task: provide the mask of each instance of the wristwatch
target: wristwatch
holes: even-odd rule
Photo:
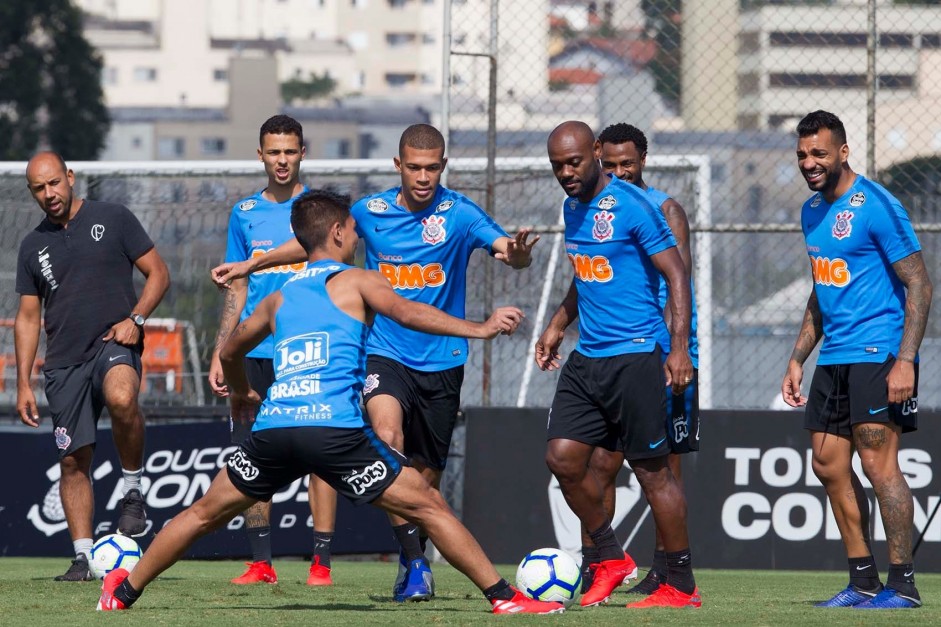
[[[146,319],[142,315],[135,313],[131,313],[128,317],[139,327],[143,327],[146,321]]]

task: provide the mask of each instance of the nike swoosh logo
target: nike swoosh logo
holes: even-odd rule
[[[888,409],[888,405],[878,409],[874,409],[870,408],[869,409],[868,411],[869,415],[876,415]]]
[[[259,537],[265,537],[271,534],[269,533],[271,532],[267,532],[265,533],[258,533]]]
[[[116,361],[114,360],[120,359],[124,357],[123,355],[118,355],[120,356],[113,356],[109,358],[109,362]]]
[[[375,226],[374,228],[375,232],[386,231],[394,227],[390,226],[384,226],[386,227]]]
[[[654,443],[650,443],[649,446],[650,449],[655,449],[660,446],[663,442],[665,442],[666,438],[665,437]]]
[[[857,565],[856,570],[859,571],[865,570],[871,567],[871,565],[868,565],[864,566],[858,566]]]
[[[909,572],[904,573],[903,577],[909,577],[913,576],[914,572],[914,570]]]
[[[417,528],[413,528],[415,529],[412,529],[407,532],[409,534],[407,535],[412,535],[417,532]]]
[[[47,246],[39,250],[39,254],[44,254],[48,248],[50,246]]]

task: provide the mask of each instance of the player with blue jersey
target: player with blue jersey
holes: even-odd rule
[[[925,332],[933,289],[908,215],[897,199],[880,185],[851,170],[845,128],[837,115],[815,110],[798,123],[797,164],[813,194],[802,207],[801,220],[814,285],[806,307],[804,319],[782,383],[783,399],[793,407],[806,406],[805,426],[811,433],[814,472],[825,488],[848,556],[849,586],[818,606],[869,609],[915,608],[922,604],[915,585],[912,543],[914,500],[897,461],[901,434],[917,429],[918,350]],[[854,450],[877,497],[888,546],[889,571],[883,587],[871,549],[868,499],[851,464]],[[800,395],[803,365],[822,338],[822,343],[808,396]]]
[[[642,176],[647,154],[647,139],[643,132],[630,124],[619,123],[607,127],[597,136],[601,146],[601,164],[603,172],[645,190],[651,201],[660,209],[676,241],[678,250],[688,274],[692,275],[692,261],[689,239],[689,222],[683,207],[666,193],[648,185]],[[682,480],[680,454],[698,450],[700,431],[698,393],[698,352],[696,303],[694,298],[691,302],[691,318],[688,350],[693,369],[693,379],[681,396],[667,392],[667,413],[665,417],[665,431],[671,450],[667,461],[682,490]],[[592,455],[590,467],[602,485],[605,509],[611,516],[615,510],[616,478],[623,464],[623,454],[619,451],[609,451],[602,447],[596,447]],[[632,588],[628,592],[648,595],[653,593],[666,578],[666,560],[662,534],[655,524],[655,549],[651,567],[645,578]],[[592,564],[598,564],[599,557],[587,534],[587,529],[583,528],[582,590],[587,590],[590,586],[593,573]],[[666,281],[660,276],[658,300],[664,311],[666,324],[670,324],[669,292]],[[660,345],[665,354],[669,353],[669,335]]]
[[[290,279],[281,290],[264,299],[230,336],[220,352],[224,373],[231,389],[232,411],[236,418],[255,418],[252,433],[235,451],[203,497],[162,529],[132,572],[121,569],[110,572],[103,583],[98,610],[128,610],[152,580],[177,560],[198,537],[223,526],[249,504],[270,499],[275,492],[307,473],[316,473],[354,503],[371,503],[421,525],[449,562],[474,582],[487,598],[494,614],[555,613],[565,610],[561,603],[535,601],[524,596],[498,574],[474,538],[448,508],[440,494],[416,470],[406,465],[404,456],[380,440],[363,419],[359,401],[365,374],[365,340],[371,323],[381,314],[414,331],[488,339],[516,331],[523,313],[514,307],[499,308],[486,322],[476,323],[449,316],[436,308],[401,298],[380,273],[351,266],[358,239],[348,199],[322,190],[303,193],[293,204],[290,223],[309,256],[307,268]],[[273,335],[275,379],[259,411],[260,396],[251,388],[244,368],[244,356],[268,335]]]
[[[264,164],[268,180],[266,188],[236,203],[230,217],[225,261],[241,261],[259,256],[294,237],[290,225],[291,201],[307,189],[299,180],[300,163],[304,155],[303,130],[297,121],[287,115],[277,115],[268,119],[260,128],[258,157]],[[280,288],[294,274],[304,269],[306,262],[278,266],[231,282],[227,289],[208,377],[211,391],[222,398],[228,395],[219,357],[220,348],[237,324],[249,316],[263,299]],[[314,547],[307,585],[332,585],[330,566],[330,545],[335,528],[336,494],[326,483],[311,474],[308,491],[314,526]],[[272,564],[270,514],[271,502],[261,502],[245,513],[245,525],[253,556],[246,572],[231,581],[236,584],[277,583],[277,576]],[[274,348],[271,338],[266,338],[246,356],[246,367],[253,389],[266,390],[274,380],[272,361]],[[237,421],[233,419],[230,423],[232,443],[241,443],[251,430],[252,421]]]
[[[467,264],[472,253],[480,247],[513,268],[525,268],[531,264],[531,250],[539,238],[529,239],[529,229],[524,229],[511,239],[486,213],[466,197],[438,184],[447,163],[444,138],[435,127],[418,123],[403,131],[394,164],[401,176],[401,186],[359,200],[351,210],[366,248],[365,265],[386,277],[398,294],[410,300],[433,305],[457,317],[464,316]],[[367,343],[367,376],[363,394],[370,423],[382,440],[406,455],[435,489],[439,486],[460,404],[460,395],[468,344],[461,338],[441,338],[407,329],[381,316],[377,320]],[[394,601],[425,601],[434,594],[432,573],[424,552],[424,533],[415,525],[392,515],[393,530],[401,546],[398,575],[393,586]],[[217,283],[264,268],[303,259],[304,252],[295,240],[260,258],[239,264],[225,264],[212,271]]]
[[[550,411],[546,460],[568,504],[586,528],[600,559],[594,569],[592,584],[580,599],[583,607],[606,603],[613,590],[636,571],[636,564],[622,549],[604,507],[602,487],[588,467],[595,448],[623,453],[637,477],[664,537],[668,574],[655,593],[627,607],[698,607],[702,604],[693,576],[686,522],[686,501],[667,461],[671,448],[663,428],[666,405],[665,386],[671,386],[673,394],[682,395],[692,380],[693,370],[688,351],[691,295],[689,277],[661,211],[639,187],[602,174],[600,163],[601,146],[586,123],[571,121],[559,125],[549,136],[547,148],[554,174],[569,198],[564,202],[565,246],[575,274],[570,290],[535,346],[536,363],[543,371],[559,368],[559,350],[566,329],[577,317],[580,340],[562,369]],[[671,350],[664,361],[661,348],[667,330],[658,294],[661,275],[670,287],[671,323],[669,329]]]

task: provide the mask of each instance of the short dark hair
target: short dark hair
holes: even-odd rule
[[[350,215],[350,197],[327,190],[321,189],[314,189],[301,194],[293,201],[291,211],[291,226],[297,239],[308,254],[325,244],[330,228],[337,223],[344,224]]]
[[[291,117],[283,114],[279,114],[271,117],[263,123],[260,129],[259,138],[259,147],[263,142],[263,137],[267,134],[280,134],[295,135],[299,138],[301,147],[304,145],[303,132],[301,124]]]
[[[598,140],[602,143],[623,144],[631,141],[642,155],[646,153],[648,148],[647,139],[643,132],[635,126],[625,123],[618,123],[607,126],[599,135]]]
[[[832,113],[822,110],[817,110],[806,115],[797,125],[797,135],[801,138],[817,134],[821,128],[825,128],[829,130],[838,144],[842,145],[846,143],[846,132],[843,124],[839,117]]]
[[[414,124],[405,129],[400,137],[399,148],[399,156],[402,155],[406,146],[417,149],[424,150],[430,150],[439,149],[444,153],[445,147],[445,141],[443,136],[439,130],[432,126],[427,124]]]

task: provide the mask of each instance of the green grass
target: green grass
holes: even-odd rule
[[[530,616],[496,617],[488,613],[489,607],[477,590],[455,570],[442,564],[434,567],[438,593],[432,602],[406,605],[392,603],[390,590],[397,566],[391,563],[334,560],[335,587],[314,589],[305,585],[307,563],[300,561],[276,560],[280,584],[239,587],[227,583],[245,567],[239,562],[182,561],[153,583],[130,612],[111,614],[95,613],[98,583],[59,583],[51,580],[69,565],[65,559],[23,558],[0,558],[0,624],[32,627],[99,624],[197,626],[203,627],[240,625],[385,626],[516,624],[624,626],[675,624],[702,625],[886,625],[941,625],[941,575],[919,575],[918,584],[925,606],[917,610],[866,612],[851,609],[825,610],[813,608],[811,603],[828,597],[845,585],[845,573],[825,572],[698,570],[697,577],[705,605],[699,610],[627,610],[623,606],[636,597],[615,591],[609,606],[585,609],[574,607],[561,616]],[[501,573],[511,581],[516,567],[500,566]]]

